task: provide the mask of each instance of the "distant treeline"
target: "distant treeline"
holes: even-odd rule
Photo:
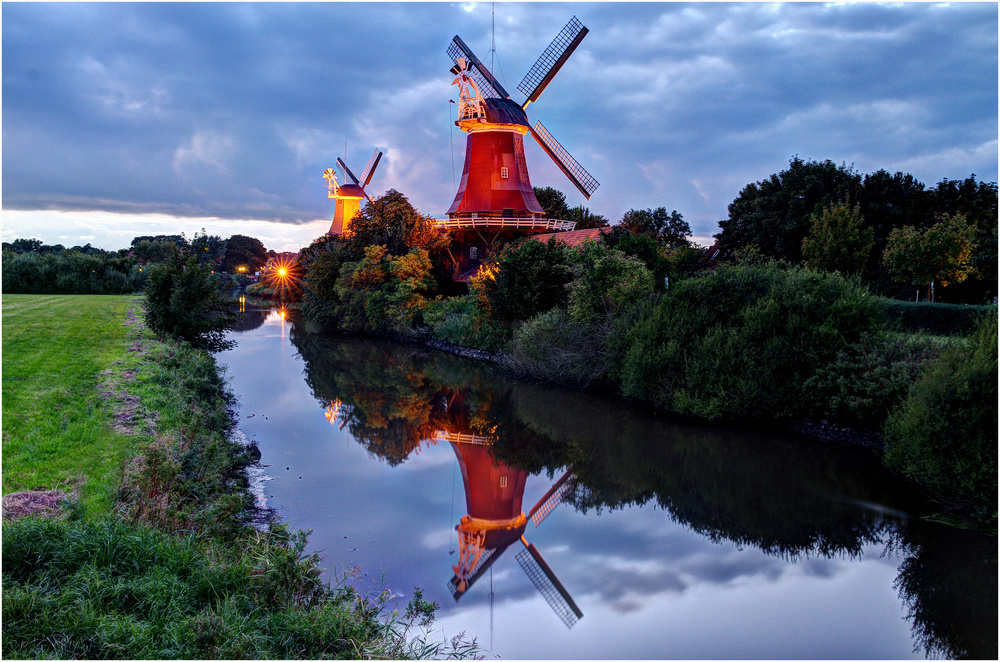
[[[227,239],[206,234],[203,229],[190,240],[182,234],[172,235],[138,236],[132,240],[130,248],[111,252],[89,245],[67,248],[60,244],[47,245],[38,239],[20,239],[3,243],[3,292],[35,294],[124,294],[142,292],[151,266],[164,263],[176,250],[189,251],[220,274],[220,285],[238,284],[237,269],[242,266],[251,273],[263,267],[274,251],[268,252],[258,239],[236,234]],[[228,279],[221,278],[221,274],[233,275]]]

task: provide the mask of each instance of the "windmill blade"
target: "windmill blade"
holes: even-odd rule
[[[360,183],[358,179],[342,160],[339,156],[337,159],[337,164],[344,170],[347,175],[354,183],[356,185],[360,186]]]
[[[467,61],[469,74],[475,82],[480,92],[484,98],[495,98],[506,99],[510,96],[504,88],[462,40],[456,34],[446,53],[457,63],[458,58],[465,57]]]
[[[589,200],[594,191],[598,188],[599,184],[562,146],[540,122],[536,121],[535,126],[531,128],[531,134],[543,149],[577,188]]]
[[[370,182],[380,160],[383,154],[381,150],[376,149],[373,153],[361,175],[361,181],[363,182],[360,187],[365,188]]]
[[[371,202],[370,196],[365,192],[363,187],[358,179],[343,161],[338,156],[337,160],[337,164],[344,170],[346,174],[361,190],[364,194],[366,199]]]
[[[461,579],[456,573],[448,583],[448,588],[456,602],[465,594],[503,553],[512,543],[508,543],[495,549],[486,549],[481,556],[464,585],[461,585]]]
[[[563,496],[570,486],[567,481],[572,472],[568,471],[560,478],[529,512],[528,516],[537,528],[540,524],[562,500]]]
[[[589,31],[574,15],[572,18],[549,45],[522,80],[517,89],[526,95],[527,99],[521,108],[526,108],[531,103],[535,102],[580,43]]]
[[[567,628],[571,628],[583,615],[569,594],[549,567],[533,544],[528,544],[522,539],[526,548],[517,554],[516,558],[522,568],[559,618],[563,621]]]

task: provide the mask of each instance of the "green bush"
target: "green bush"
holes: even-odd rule
[[[653,305],[639,308],[631,328],[614,332],[612,354],[622,358],[617,373],[624,395],[646,400],[664,409],[715,419],[754,419],[787,418],[806,410],[809,399],[802,385],[821,367],[833,360],[839,351],[882,326],[881,307],[857,278],[816,273],[775,263],[723,266],[714,273],[684,281]]]
[[[866,334],[861,339],[842,350],[831,363],[820,367],[814,375],[805,382],[805,391],[815,400],[813,414],[847,426],[881,429],[891,411],[901,404],[920,375],[925,363],[938,355],[937,346],[927,339],[912,338],[898,339]]]
[[[886,300],[888,320],[898,324],[900,329],[905,331],[930,333],[938,335],[966,335],[971,332],[980,318],[997,307],[989,305],[968,305]]]
[[[885,458],[887,464],[911,477],[945,501],[971,507],[973,515],[979,519],[995,523],[997,507],[997,394],[998,354],[997,312],[993,311],[980,322],[967,342],[950,346],[928,367],[903,404],[891,414],[886,427],[887,444]]]
[[[604,333],[593,324],[573,318],[562,308],[554,308],[532,318],[517,328],[510,343],[506,361],[507,367],[522,375],[575,388],[582,388],[604,378],[610,365],[603,345]]]
[[[472,298],[468,296],[458,296],[445,299],[441,297],[427,303],[423,317],[432,337],[454,344],[467,344],[469,339],[474,336],[473,319],[475,310]]]
[[[573,277],[569,285],[568,314],[573,320],[584,324],[605,322],[618,316],[637,301],[650,295],[654,286],[651,273],[639,259],[597,242],[586,242],[582,247],[568,251]]]
[[[507,326],[523,321],[566,303],[568,296],[567,286],[572,277],[565,248],[552,238],[547,244],[532,240],[506,246],[497,256],[494,268],[484,271],[482,276],[474,279],[471,288],[476,297],[478,317],[491,319]]]
[[[189,342],[194,347],[211,351],[220,351],[232,346],[232,341],[227,341],[224,336],[234,321],[229,302],[221,293],[210,267],[200,262],[197,256],[186,249],[177,249],[166,262],[149,267],[145,289],[146,301],[145,323],[157,335]]]
[[[435,281],[431,273],[432,266],[426,249],[415,248],[403,256],[392,256],[384,246],[377,245],[366,248],[362,260],[342,264],[334,290],[340,302],[337,312],[340,327],[346,331],[409,333],[422,324],[422,313],[435,286]]]

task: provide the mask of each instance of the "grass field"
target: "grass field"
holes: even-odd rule
[[[35,489],[78,490],[80,502],[91,515],[111,511],[124,459],[130,454],[133,442],[129,437],[114,430],[112,409],[100,396],[102,372],[128,355],[128,330],[124,323],[128,309],[139,304],[139,296],[4,295],[2,301],[2,447],[3,493]]]

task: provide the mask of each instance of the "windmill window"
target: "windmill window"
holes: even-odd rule
[[[501,167],[501,178],[505,178],[504,179],[508,178],[508,168],[506,167]]]
[[[507,476],[501,476],[500,479],[500,487],[504,489],[507,485]]]
[[[469,255],[470,259],[474,260],[478,259],[478,247],[473,246],[469,250]]]

